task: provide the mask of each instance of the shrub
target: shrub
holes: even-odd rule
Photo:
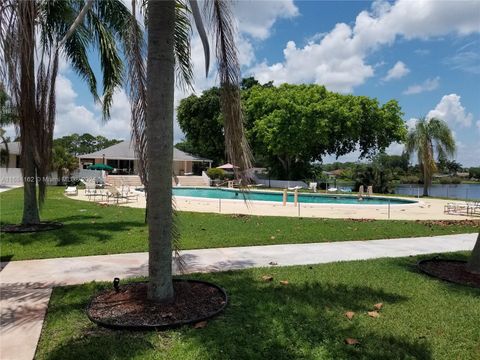
[[[461,179],[457,177],[444,177],[439,179],[440,184],[459,184],[461,183]]]
[[[206,172],[210,179],[214,180],[217,179],[223,179],[225,175],[225,173],[222,169],[214,168],[210,168]]]
[[[414,175],[409,175],[411,176],[404,176],[400,177],[400,182],[403,184],[418,184],[420,183],[420,179],[419,177]]]

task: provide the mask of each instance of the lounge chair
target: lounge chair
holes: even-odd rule
[[[300,186],[296,186],[292,187],[287,187],[289,188],[287,189],[292,191],[302,189],[302,187]]]
[[[334,187],[330,187],[332,188],[328,188],[327,191],[330,192],[337,192],[338,190],[338,188]]]
[[[121,200],[125,200],[127,202],[130,200],[134,199],[138,202],[138,194],[134,194],[129,192],[129,187],[127,192],[127,190],[125,190],[119,191],[116,187],[109,185],[107,189],[106,195],[107,197],[106,201],[108,202],[112,200],[118,204]]]
[[[477,213],[480,214],[480,201],[477,201],[473,202],[467,203],[467,215],[476,215]]]
[[[125,185],[127,186],[122,186],[121,193],[122,195],[127,201],[135,199],[135,201],[138,201],[138,193],[135,193],[131,192],[130,187],[131,186]]]
[[[455,202],[451,202],[444,205],[444,213],[459,215],[476,215],[477,212],[480,213],[480,202],[467,202],[463,203]]]
[[[76,196],[78,195],[78,191],[76,186],[69,186],[65,189],[64,193],[65,195],[70,196]]]
[[[126,201],[126,197],[122,195],[122,193],[116,188],[112,186],[108,186],[106,190],[105,197],[106,195],[106,201],[107,203],[112,200],[118,204],[120,201],[121,200],[125,199]]]

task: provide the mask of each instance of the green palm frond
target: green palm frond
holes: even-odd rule
[[[425,116],[416,121],[415,128],[409,131],[405,145],[405,151],[410,155],[416,152],[417,154],[419,166],[421,167],[424,175],[424,181],[430,185],[432,176],[437,170],[435,158],[446,158],[453,156],[455,152],[455,141],[452,133],[447,124],[442,120],[435,118],[426,119]],[[435,152],[437,156],[435,157]]]
[[[95,12],[91,11],[86,15],[90,25],[95,35],[95,40],[99,50],[100,61],[103,77],[103,89],[102,112],[104,120],[110,118],[110,109],[114,93],[117,88],[121,86],[123,73],[123,64],[118,52],[114,35],[107,29],[107,27],[102,20]]]
[[[191,62],[191,48],[190,44],[191,26],[189,15],[190,15],[190,11],[186,3],[182,0],[177,0],[175,10],[174,48],[175,56],[176,78],[176,83],[185,89],[193,89],[193,68]]]
[[[125,29],[123,36],[124,51],[127,62],[127,81],[126,86],[131,104],[131,138],[135,147],[135,152],[139,161],[138,165],[139,175],[146,190],[148,190],[147,161],[148,163],[146,147],[147,146],[146,133],[146,108],[147,104],[146,97],[146,67],[145,62],[146,46],[143,31],[137,21],[131,21]],[[132,0],[132,16],[136,19],[137,5],[135,0]]]
[[[222,111],[224,118],[224,126],[226,154],[229,161],[239,167],[241,171],[236,175],[247,181],[245,170],[251,168],[252,156],[244,131],[244,127],[240,93],[240,82],[241,80],[240,69],[235,42],[235,34],[234,21],[231,15],[229,2],[221,0],[210,0],[206,2],[206,9],[210,15],[210,22],[212,26],[216,41],[216,55],[218,63],[218,67],[221,91],[221,101]]]

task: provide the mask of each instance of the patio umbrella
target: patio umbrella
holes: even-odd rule
[[[231,163],[227,163],[225,164],[217,167],[217,168],[222,169],[226,169],[230,170],[237,169],[240,167],[230,164]]]
[[[113,169],[114,168],[110,166],[105,164],[95,164],[87,167],[87,169],[94,170],[101,170],[112,171]]]

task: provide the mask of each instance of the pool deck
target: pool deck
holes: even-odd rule
[[[382,219],[403,220],[452,220],[475,219],[480,217],[444,213],[444,205],[453,202],[463,203],[461,201],[419,198],[417,203],[407,204],[392,204],[389,211],[389,205],[351,204],[322,204],[300,203],[297,207],[292,203],[287,203],[285,207],[279,202],[233,200],[184,197],[176,196],[174,201],[177,210],[184,211],[231,214],[241,214],[267,216],[303,217],[324,218]],[[146,208],[145,195],[139,191],[138,201],[133,201],[119,205],[137,208]],[[72,196],[73,199],[88,201],[82,189],[77,196]],[[400,199],[417,200],[413,198],[399,197]]]

